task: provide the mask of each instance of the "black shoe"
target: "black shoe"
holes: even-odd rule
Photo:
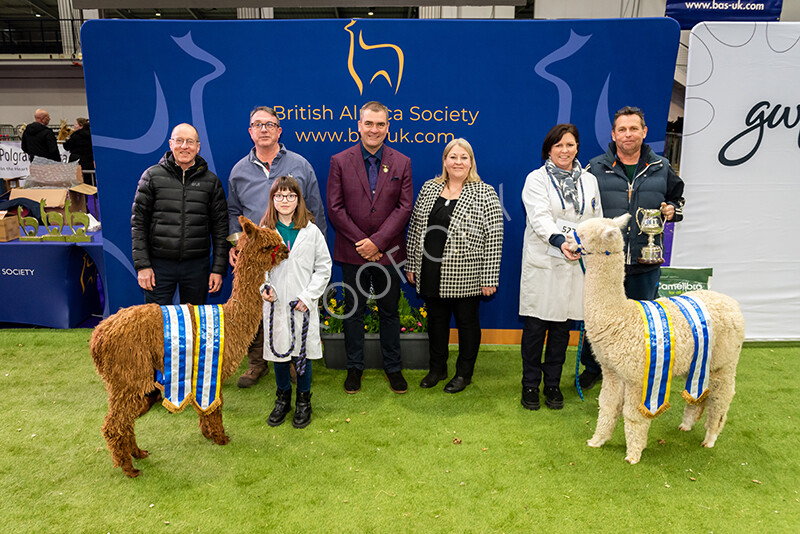
[[[390,373],[386,373],[386,376],[390,384],[390,389],[394,392],[400,394],[406,393],[408,388],[407,382],[404,378],[401,371]]]
[[[545,402],[546,406],[551,409],[562,409],[564,405],[563,396],[558,386],[544,387]]]
[[[310,403],[311,392],[302,392],[298,391],[297,393],[295,411],[292,423],[294,427],[299,429],[307,427],[310,423],[312,410]]]
[[[434,387],[441,381],[446,378],[446,374],[440,374],[433,371],[430,371],[422,380],[420,383],[420,387],[425,389]]]
[[[361,386],[361,379],[363,372],[362,370],[354,368],[347,368],[347,375],[346,379],[344,383],[344,387],[345,391],[349,394],[355,394],[360,390]]]
[[[596,383],[602,379],[602,373],[595,373],[587,370],[583,370],[585,371],[579,376],[579,383],[582,390],[589,390],[593,388]]]
[[[446,384],[444,388],[444,392],[449,393],[457,393],[462,391],[471,383],[471,379],[456,375]]]
[[[281,425],[285,420],[285,418],[291,409],[291,399],[292,391],[290,389],[285,391],[281,390],[276,390],[276,397],[275,406],[267,421],[269,426],[274,427]]]
[[[522,392],[522,396],[521,403],[524,408],[531,410],[540,410],[540,403],[539,392],[538,388],[523,387]]]

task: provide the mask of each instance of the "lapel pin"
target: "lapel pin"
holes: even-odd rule
[[[388,173],[388,166],[383,164],[382,169],[384,173]]]

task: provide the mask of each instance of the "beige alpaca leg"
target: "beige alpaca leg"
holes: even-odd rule
[[[705,408],[705,400],[701,404],[687,404],[684,411],[682,422],[679,426],[680,431],[690,431],[701,417]]]
[[[138,405],[134,402],[135,398],[127,399],[123,396],[109,393],[109,411],[105,419],[102,431],[105,438],[115,466],[121,468],[127,477],[137,477],[141,472],[132,466],[132,457],[135,452],[141,452],[136,446],[134,430],[134,422],[136,414],[134,408]]]
[[[210,439],[215,443],[219,445],[225,445],[229,443],[230,439],[225,433],[222,421],[222,404],[220,404],[213,412],[207,415],[200,414],[199,419],[199,425],[202,433],[206,438]]]
[[[706,401],[707,407],[706,424],[705,422],[706,435],[702,445],[708,448],[714,447],[715,443],[725,424],[727,417],[727,413],[735,393],[735,367],[730,367],[721,369],[712,374],[709,381],[709,395]]]
[[[641,401],[641,385],[632,386],[626,383],[625,394],[625,398],[623,410],[627,452],[625,459],[629,464],[635,464],[639,462],[642,452],[646,446],[648,433],[651,422],[651,420],[642,415],[638,408]]]
[[[599,412],[597,424],[593,437],[587,441],[587,445],[591,447],[600,447],[611,438],[617,422],[622,411],[623,401],[624,384],[619,376],[611,371],[604,369],[603,380],[599,397]]]

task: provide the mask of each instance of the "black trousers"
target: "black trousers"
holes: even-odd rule
[[[543,377],[544,387],[559,386],[563,367],[566,357],[566,351],[569,341],[570,321],[547,321],[533,317],[525,317],[521,345],[521,351],[523,367],[522,387],[538,388]],[[544,348],[544,361],[542,361],[542,350]],[[547,343],[545,348],[545,337],[547,337]]]
[[[449,352],[450,320],[454,317],[459,336],[459,352],[456,364],[456,375],[471,379],[474,369],[481,342],[481,330],[479,316],[480,295],[471,297],[453,298],[426,297],[425,301],[428,314],[428,328],[430,361],[429,365],[430,371],[445,376],[447,372],[447,363]]]
[[[209,277],[209,257],[188,260],[168,260],[160,258],[151,258],[151,264],[155,277],[155,285],[152,291],[145,291],[145,303],[154,303],[162,305],[168,305],[172,304],[176,288],[179,292],[180,304],[189,303],[197,305],[204,305],[207,301]]]
[[[385,372],[390,373],[401,371],[402,365],[400,347],[400,322],[398,309],[401,287],[401,280],[394,267],[375,264],[356,265],[343,263],[342,270],[345,287],[345,315],[348,317],[343,320],[343,328],[347,358],[347,368],[364,369],[364,316],[371,286],[376,297],[380,329],[380,341]]]

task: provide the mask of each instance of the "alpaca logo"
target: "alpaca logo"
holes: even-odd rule
[[[361,49],[365,51],[384,48],[390,48],[396,52],[398,64],[397,69],[396,83],[394,86],[390,75],[385,69],[378,70],[373,74],[369,82],[370,85],[377,77],[381,76],[388,82],[390,87],[394,87],[397,95],[402,78],[404,66],[404,53],[400,47],[391,43],[368,45],[363,41],[363,32],[359,29],[359,44]],[[349,28],[357,22],[354,18],[344,29],[350,34],[350,44],[348,58],[348,68],[351,76],[355,82],[359,89],[359,93],[363,95],[364,85],[354,66],[355,46],[355,33]]]

